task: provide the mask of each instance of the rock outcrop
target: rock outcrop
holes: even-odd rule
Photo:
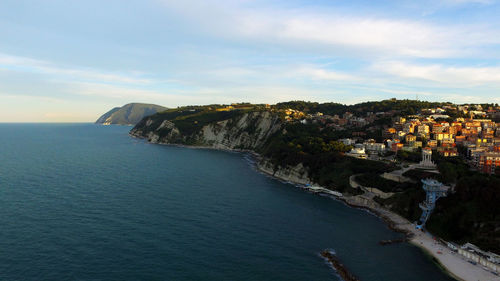
[[[270,112],[264,111],[247,112],[231,119],[217,121],[206,125],[194,132],[189,134],[185,134],[177,128],[174,122],[170,120],[154,120],[154,116],[144,119],[131,130],[130,134],[136,137],[148,139],[150,142],[166,144],[183,144],[230,150],[235,149],[244,149],[253,150],[262,146],[269,137],[280,129],[282,125],[281,119]]]
[[[295,183],[306,185],[313,184],[310,179],[307,171],[305,167],[300,163],[296,166],[288,166],[284,167],[278,166],[273,165],[270,161],[265,160],[261,160],[258,164],[258,169],[267,174],[271,175],[279,179]]]
[[[225,150],[249,150],[253,151],[257,150],[264,145],[268,138],[282,128],[283,122],[277,115],[267,111],[256,111],[246,113],[231,119],[217,121],[204,126],[194,133],[187,135],[183,134],[176,126],[174,122],[170,120],[158,120],[157,116],[153,116],[145,118],[130,131],[131,136],[147,139],[151,143],[189,145]],[[276,166],[266,159],[260,159],[257,163],[257,168],[263,172],[283,180],[306,185],[311,183],[307,169],[301,164],[294,166]]]

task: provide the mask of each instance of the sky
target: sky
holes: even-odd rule
[[[500,0],[399,0],[395,1],[353,0],[346,1],[326,0],[288,0],[282,1],[238,0],[105,0],[39,0],[0,0],[0,122],[92,122],[109,109],[132,102],[154,103],[168,107],[196,104],[231,103],[235,102],[272,103],[293,100],[300,100],[348,104],[392,98],[465,103],[500,103]]]

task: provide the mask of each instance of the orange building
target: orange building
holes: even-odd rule
[[[438,140],[429,140],[427,143],[428,146],[432,148],[435,147],[437,147],[438,142],[436,141]]]
[[[455,138],[455,142],[458,144],[462,144],[466,141],[466,137],[464,136],[456,136]]]
[[[478,167],[479,170],[485,173],[491,174],[495,174],[498,171],[500,171],[500,152],[487,152],[485,153],[484,153],[479,156]]]
[[[454,150],[442,150],[444,151],[439,151],[440,154],[445,157],[451,157],[458,156],[458,152]]]
[[[432,125],[432,133],[437,134],[435,133],[440,133],[444,131],[444,127],[440,124],[435,123],[435,124]]]
[[[395,152],[400,150],[402,149],[404,145],[401,143],[393,143],[391,146],[391,150]]]

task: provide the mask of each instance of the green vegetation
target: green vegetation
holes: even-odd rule
[[[404,192],[398,193],[386,199],[375,197],[375,201],[384,206],[385,206],[392,211],[397,213],[408,219],[409,221],[414,222],[418,220],[421,214],[421,210],[418,204],[425,200],[425,193],[421,187],[420,187],[415,187],[405,190]]]
[[[245,112],[242,110],[234,110],[232,111],[204,111],[196,113],[190,115],[180,116],[172,120],[172,121],[183,135],[190,135],[200,130],[206,125],[212,123],[230,119],[237,117],[243,114]]]
[[[294,166],[301,163],[306,167],[312,180],[326,187],[345,192],[356,193],[360,191],[350,188],[349,181],[349,177],[354,174],[371,172],[372,173],[381,173],[395,169],[390,165],[368,160],[363,160],[344,156],[343,153],[349,151],[352,147],[336,141],[337,137],[331,130],[321,130],[318,124],[309,124],[291,123],[286,125],[282,131],[278,132],[270,138],[265,146],[259,150],[262,155],[270,159],[277,166],[284,166],[289,165]]]
[[[418,150],[414,152],[410,151],[404,151],[402,150],[397,152],[396,158],[401,161],[407,161],[416,163],[420,162],[422,155],[421,149],[418,149]]]
[[[447,197],[440,199],[439,203],[427,224],[427,228],[432,232],[440,237],[460,243],[469,242],[473,243],[484,249],[491,250],[498,253],[500,252],[500,179],[498,176],[481,174],[477,172],[465,170],[463,164],[455,160],[438,165],[444,179],[448,180],[448,182],[456,182],[454,192]]]
[[[402,100],[390,99],[388,100],[360,103],[353,105],[344,105],[336,103],[323,103],[299,101],[293,101],[275,104],[275,108],[280,109],[285,109],[289,108],[303,111],[309,113],[321,112],[325,114],[334,115],[341,115],[346,112],[350,112],[357,116],[364,116],[368,112],[396,112],[401,115],[410,115],[418,113],[420,109],[435,107],[441,107],[447,105],[451,105],[451,103],[431,102],[412,100]]]
[[[400,183],[392,180],[388,180],[380,176],[380,174],[374,173],[366,173],[361,175],[356,176],[356,181],[363,186],[368,187],[376,188],[384,192],[401,192],[413,188],[418,188],[417,184],[409,182],[404,182]]]
[[[413,169],[403,173],[403,176],[407,177],[417,182],[419,182],[423,179],[433,178],[438,180],[439,174],[427,171],[428,170],[420,169]]]
[[[143,118],[168,109],[158,105],[151,104],[130,103],[122,107],[118,107],[114,108],[103,115],[94,123],[99,124],[116,124],[123,125],[136,124],[140,122]]]

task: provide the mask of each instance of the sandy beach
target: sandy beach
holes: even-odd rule
[[[368,208],[381,217],[390,224],[392,228],[399,230],[408,234],[410,238],[409,242],[419,247],[432,256],[444,267],[449,274],[458,280],[471,281],[500,281],[500,277],[485,269],[480,265],[475,265],[468,262],[466,258],[453,251],[443,244],[434,239],[431,234],[416,229],[414,225],[404,218],[383,208],[361,203],[363,201],[357,200],[353,200],[354,197],[344,197],[343,200],[350,205],[356,207]]]

